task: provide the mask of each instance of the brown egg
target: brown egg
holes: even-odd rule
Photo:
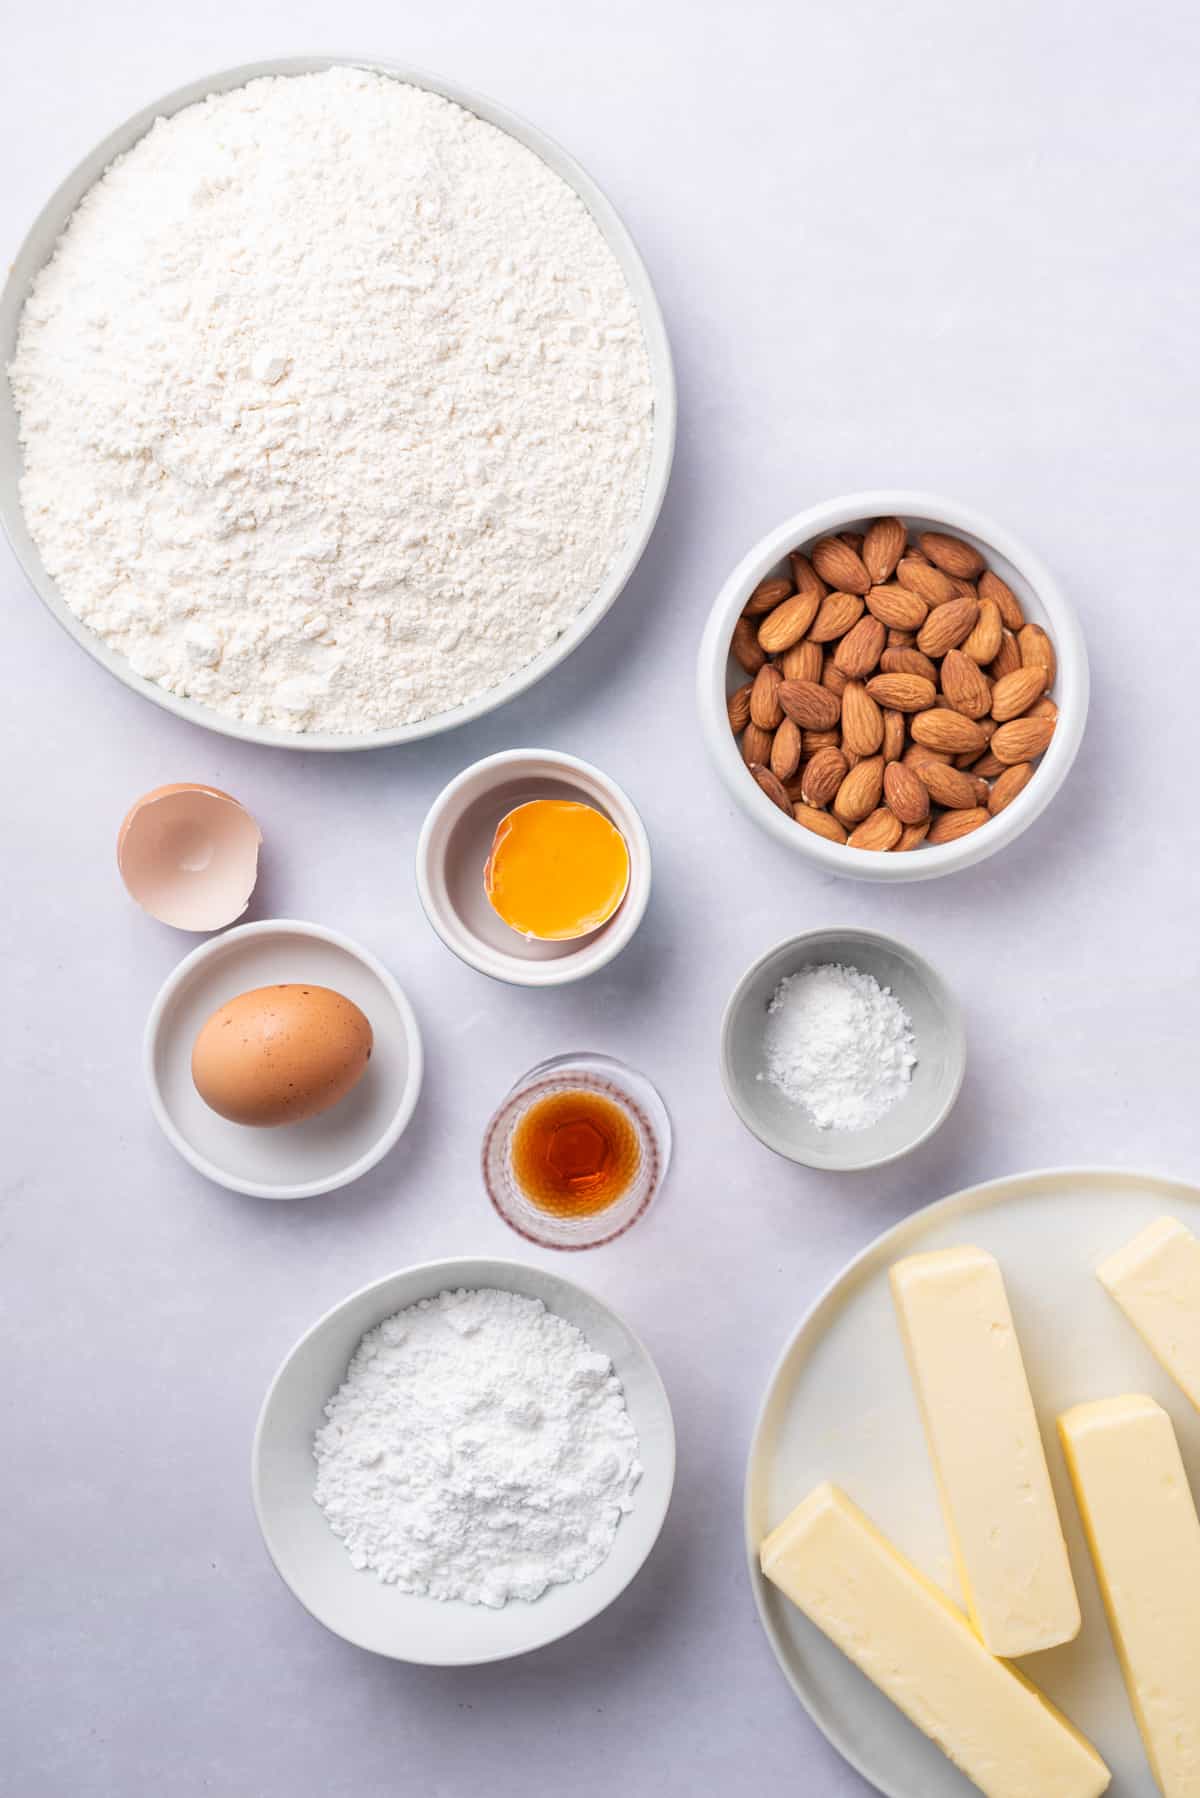
[[[257,989],[238,995],[214,1012],[197,1035],[192,1054],[192,1077],[199,1095],[210,1108],[233,1123],[269,1128],[309,1118],[337,1104],[360,1080],[372,1052],[373,1034],[369,1020],[355,1004],[333,989],[307,984],[284,984]]]

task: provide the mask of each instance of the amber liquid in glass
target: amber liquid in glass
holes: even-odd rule
[[[537,1208],[555,1217],[579,1217],[597,1214],[619,1201],[628,1191],[638,1171],[641,1155],[639,1136],[623,1107],[597,1092],[582,1089],[551,1094],[534,1101],[520,1117],[513,1132],[511,1150],[513,1176],[525,1197]]]

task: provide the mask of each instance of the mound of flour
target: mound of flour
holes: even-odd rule
[[[653,429],[650,377],[637,309],[614,257],[578,196],[527,147],[452,103],[382,75],[341,68],[297,77],[260,79],[163,119],[87,193],[26,302],[10,372],[24,448],[23,506],[33,538],[70,608],[147,679],[235,718],[293,729],[350,732],[414,722],[486,691],[550,645],[597,589],[640,512]]]
[[[315,1438],[316,1500],[355,1564],[408,1592],[499,1607],[512,1598],[534,1600],[550,1585],[582,1579],[606,1558],[641,1473],[637,1437],[609,1357],[592,1349],[578,1329],[534,1299],[495,1289],[447,1291],[396,1314],[365,1336]]]

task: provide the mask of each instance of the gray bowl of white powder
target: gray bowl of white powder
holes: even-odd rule
[[[235,68],[195,81],[141,111],[103,141],[49,199],[12,265],[0,311],[0,519],[32,585],[70,636],[133,690],[194,723],[243,739],[296,749],[347,750],[403,743],[462,725],[521,693],[569,655],[610,608],[642,556],[666,490],[675,442],[675,391],[665,327],[645,268],[617,213],[583,168],[532,125],[451,81],[371,60],[301,56]]]
[[[804,1166],[831,1171],[864,1170],[898,1159],[926,1141],[942,1124],[957,1098],[965,1070],[965,1036],[960,1008],[953,994],[933,968],[910,948],[884,935],[854,928],[808,932],[777,945],[746,970],[727,1004],[721,1035],[721,1069],[726,1092],[742,1123],[771,1150]]]
[[[662,1529],[674,1482],[675,1442],[669,1399],[647,1350],[619,1317],[587,1291],[559,1275],[513,1260],[472,1258],[431,1262],[394,1273],[352,1294],[320,1319],[288,1353],[264,1401],[253,1445],[252,1480],[256,1512],[269,1553],[284,1582],[318,1622],[356,1645],[399,1660],[438,1666],[483,1664],[547,1645],[601,1613],[638,1573]]]

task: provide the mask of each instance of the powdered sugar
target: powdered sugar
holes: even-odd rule
[[[649,369],[636,307],[613,254],[577,195],[522,143],[443,98],[372,72],[340,68],[303,76],[261,79],[161,120],[87,194],[32,287],[10,371],[26,457],[22,499],[32,535],[68,606],[148,679],[233,717],[298,730],[361,731],[417,721],[486,691],[548,647],[599,587],[640,512],[653,427]]]
[[[502,1290],[445,1291],[393,1316],[365,1336],[315,1438],[316,1499],[356,1565],[409,1592],[500,1607],[511,1598],[534,1600],[550,1585],[584,1578],[606,1558],[641,1473],[636,1434],[609,1358],[591,1348],[579,1330],[534,1299]]]
[[[765,1038],[765,1075],[789,1100],[805,1108],[820,1129],[860,1130],[879,1120],[906,1092],[916,1060],[911,1020],[889,988],[882,986],[870,975],[839,963],[801,969],[782,980],[769,1005]]]

